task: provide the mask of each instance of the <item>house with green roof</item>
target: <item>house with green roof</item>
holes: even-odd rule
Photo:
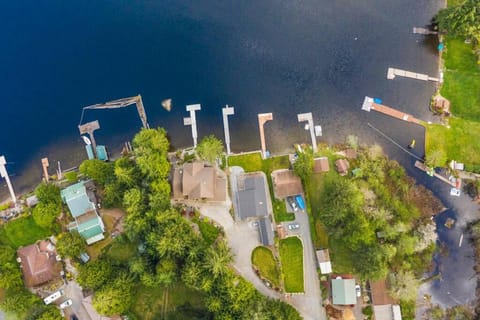
[[[90,197],[85,186],[84,182],[80,182],[66,188],[61,191],[62,200],[67,204],[72,216],[75,220],[74,222],[70,223],[68,227],[69,231],[76,230],[86,241],[88,245],[104,239],[104,234],[105,228],[102,219],[98,214],[94,203]]]
[[[332,301],[334,305],[355,305],[357,301],[356,295],[355,284],[355,279],[347,279],[337,278],[332,280]]]

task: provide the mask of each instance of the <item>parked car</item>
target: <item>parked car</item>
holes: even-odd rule
[[[63,302],[59,305],[60,309],[64,309],[72,305],[73,303],[74,302],[70,299],[67,300]]]
[[[361,289],[360,285],[356,285],[355,288],[356,292],[356,296],[359,297],[361,297]]]
[[[298,205],[298,207],[302,210],[306,209],[305,208],[305,204],[302,196],[301,195],[297,195],[296,197],[295,195],[295,200]]]
[[[298,207],[294,198],[295,197],[290,196],[288,198],[287,196],[287,201],[291,208],[295,211],[299,210],[298,209]]]
[[[64,293],[64,291],[63,290],[59,290],[57,291],[45,298],[44,299],[44,303],[47,305],[55,301],[61,297]]]
[[[300,225],[297,223],[290,223],[292,224],[288,224],[288,229],[291,230],[296,230],[300,228]]]

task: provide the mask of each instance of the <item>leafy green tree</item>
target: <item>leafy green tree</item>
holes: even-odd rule
[[[0,246],[0,288],[7,289],[19,288],[23,286],[23,282],[21,272],[16,261],[16,254],[15,250],[8,246]]]
[[[80,256],[80,254],[86,251],[86,242],[77,231],[72,231],[70,232],[65,232],[60,234],[57,238],[57,242],[56,247],[57,251],[62,257],[66,257],[75,258]]]
[[[233,256],[226,242],[221,240],[216,247],[209,247],[206,252],[204,266],[207,271],[211,273],[211,274],[214,279],[221,276],[225,275],[229,270],[229,265],[233,260]]]
[[[134,296],[134,284],[133,279],[124,274],[120,274],[112,283],[105,286],[96,292],[93,298],[93,305],[97,312],[103,315],[107,315],[109,316],[122,314],[128,310],[132,304]]]
[[[156,275],[159,283],[165,285],[170,285],[175,281],[177,280],[177,274],[176,269],[177,271],[178,267],[176,263],[173,259],[164,258],[159,261],[159,262],[156,267]]]
[[[17,314],[22,314],[28,310],[37,303],[41,303],[40,298],[39,298],[31,293],[24,287],[19,287],[21,288],[17,288],[6,290],[4,299],[0,304],[0,309],[7,312],[11,312]]]
[[[355,150],[359,149],[358,148],[359,143],[358,142],[358,136],[354,135],[348,135],[346,139],[346,144],[351,148]]]
[[[293,165],[293,168],[296,175],[300,177],[303,181],[305,181],[310,178],[313,172],[314,161],[312,152],[310,150],[306,150],[303,152],[298,154],[297,158]]]
[[[202,160],[206,161],[211,164],[214,164],[216,159],[220,157],[224,152],[224,147],[222,142],[213,135],[210,135],[203,138],[197,146],[196,151],[198,155]]]
[[[71,171],[64,174],[64,175],[68,182],[73,183],[77,182],[78,180],[78,175],[76,171]]]
[[[35,194],[37,197],[40,203],[53,203],[59,205],[57,206],[61,206],[62,200],[61,201],[60,191],[59,187],[52,183],[40,183],[35,190]]]
[[[102,186],[104,186],[113,181],[115,177],[114,174],[114,167],[112,163],[106,162],[96,159],[90,159],[83,161],[79,168],[79,171],[89,177]]]
[[[412,271],[408,270],[401,270],[393,274],[390,274],[390,288],[389,292],[392,297],[396,299],[407,301],[415,301],[417,295],[417,291],[420,284],[419,280],[415,276]]]
[[[32,214],[34,220],[36,224],[44,228],[48,229],[52,228],[54,223],[56,219],[59,215],[61,211],[61,207],[56,204],[52,202],[39,202],[34,208]]]
[[[41,309],[40,313],[35,315],[35,316],[36,317],[31,319],[40,320],[61,320],[65,318],[61,316],[61,315],[58,308],[52,305],[47,305],[49,306],[42,306]]]
[[[146,175],[149,180],[155,180],[161,178],[167,178],[170,172],[170,164],[167,158],[169,146],[169,142],[167,138],[166,131],[160,128],[158,129],[143,129],[134,137],[133,144],[136,163],[141,172]]]
[[[138,184],[141,178],[141,175],[133,160],[127,157],[122,157],[115,161],[114,170],[115,175],[118,181],[128,187],[132,187]]]
[[[101,287],[105,284],[113,279],[115,270],[110,261],[101,259],[98,260],[90,262],[84,265],[81,265],[79,269],[79,273],[77,277],[77,281],[82,287],[91,289],[95,290]]]
[[[430,151],[426,156],[425,164],[429,167],[442,167],[446,165],[447,161],[447,156],[444,150],[442,149],[435,149],[437,150]]]
[[[456,36],[467,37],[474,39],[478,43],[480,43],[480,2],[477,0],[465,0],[461,4],[453,6],[449,6],[446,8],[441,10],[434,19],[438,23],[440,30]]]

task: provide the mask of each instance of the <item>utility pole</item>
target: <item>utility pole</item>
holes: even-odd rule
[[[227,155],[231,154],[230,145],[230,138],[229,129],[228,116],[234,114],[234,108],[227,105],[223,108],[222,107],[223,120],[224,128],[225,140],[227,151]]]
[[[194,148],[196,148],[197,144],[197,129],[195,111],[197,111],[201,110],[201,105],[199,104],[194,104],[192,105],[188,105],[186,106],[186,110],[190,113],[190,117],[185,117],[184,120],[184,124],[185,126],[189,125],[191,126],[192,136],[194,144]]]
[[[6,169],[6,160],[4,156],[0,156],[0,175],[4,178],[5,178],[10,194],[12,200],[15,205],[17,202],[16,196],[13,189],[13,186],[10,180],[8,173]]]

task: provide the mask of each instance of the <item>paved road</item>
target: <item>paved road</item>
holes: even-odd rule
[[[233,266],[238,273],[248,281],[253,284],[256,289],[264,295],[271,298],[279,299],[283,296],[277,292],[266,287],[254,272],[251,263],[251,253],[255,247],[260,245],[257,229],[248,222],[239,222],[235,223],[229,212],[229,206],[223,206],[201,205],[199,208],[201,214],[215,221],[223,227],[230,247],[234,255],[234,261]]]
[[[73,303],[71,307],[67,308],[66,311],[70,313],[75,313],[79,319],[86,320],[91,320],[90,316],[85,309],[82,302],[83,296],[81,287],[74,281],[69,281],[67,286],[64,288],[65,296],[71,299]]]
[[[308,217],[307,213],[299,210],[295,214],[296,219],[295,220],[300,226],[299,230],[295,232],[302,240],[304,251],[304,273],[305,295],[296,295],[291,297],[291,302],[297,309],[305,320],[316,320],[320,319],[325,320],[326,316],[325,310],[322,306],[322,299],[319,280],[317,272],[317,266],[315,252],[311,238]]]

